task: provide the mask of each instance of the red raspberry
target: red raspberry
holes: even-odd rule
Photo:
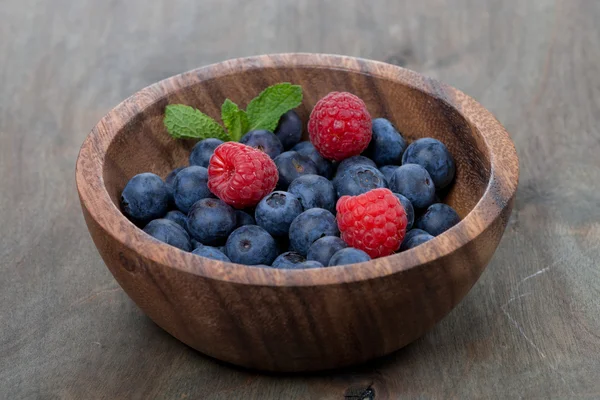
[[[310,140],[321,155],[330,160],[339,161],[355,155],[359,155],[367,148],[372,136],[372,121],[365,104],[359,97],[347,92],[331,92],[316,103],[311,113],[308,125]]]
[[[337,203],[337,222],[341,233],[341,237],[348,245],[364,251],[374,258],[390,255],[398,249],[406,233],[407,219],[405,211],[398,199],[389,189],[379,188],[357,196],[342,196]]]
[[[208,189],[226,203],[238,209],[254,206],[265,196],[273,191],[278,181],[278,171],[272,159],[264,152],[237,142],[228,142],[218,146],[210,159],[208,169]]]

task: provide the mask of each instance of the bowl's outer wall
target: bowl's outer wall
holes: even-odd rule
[[[421,266],[377,279],[336,285],[289,287],[252,286],[214,280],[161,265],[141,257],[110,237],[85,213],[87,223],[95,243],[104,261],[123,289],[150,318],[179,340],[210,356],[245,367],[275,371],[300,371],[330,369],[362,362],[395,351],[421,336],[452,309],[463,297],[478,278],[495,250],[504,228],[502,220],[506,220],[511,212],[507,207],[504,217],[474,241],[447,256]]]
[[[84,216],[92,237],[106,265],[129,296],[156,323],[189,346],[218,359],[251,368],[278,371],[302,371],[334,368],[354,364],[393,352],[421,336],[452,309],[476,282],[498,245],[509,218],[518,177],[518,168],[514,146],[498,122],[476,102],[455,90],[401,68],[344,57],[289,55],[260,57],[241,61],[233,61],[183,74],[148,88],[121,104],[99,123],[83,146],[78,163],[77,180]],[[283,80],[303,85],[305,95],[300,114],[306,122],[309,110],[320,97],[333,90],[348,90],[362,97],[373,117],[388,116],[409,139],[432,135],[447,144],[457,161],[457,179],[447,199],[459,212],[466,220],[434,240],[408,252],[356,266],[315,271],[276,271],[232,265],[193,256],[157,242],[145,235],[111,207],[99,200],[98,194],[106,190],[115,204],[126,181],[138,172],[157,171],[164,176],[170,169],[185,164],[192,142],[170,140],[162,125],[162,114],[167,103],[184,103],[194,105],[217,118],[220,105],[226,96],[243,106],[264,87]],[[506,171],[497,168],[496,158],[516,163]],[[494,143],[504,154],[490,153],[490,139],[507,143]],[[109,139],[110,143],[105,157],[99,154]],[[490,132],[480,133],[483,125]]]

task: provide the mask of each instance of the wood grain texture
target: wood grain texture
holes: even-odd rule
[[[396,66],[357,58],[309,54],[285,54],[237,59],[201,68],[160,82],[133,95],[110,112],[96,125],[82,146],[77,162],[77,187],[88,228],[104,261],[127,294],[159,325],[186,344],[213,357],[248,368],[281,372],[324,370],[357,364],[395,351],[421,336],[445,315],[464,297],[483,271],[496,248],[508,222],[518,181],[518,162],[514,146],[505,130],[482,106],[455,89]],[[226,97],[243,106],[267,86],[280,82],[291,82],[304,87],[304,100],[297,113],[305,120],[317,101],[333,90],[352,92],[364,100],[371,115],[388,117],[407,138],[434,137],[445,143],[455,158],[458,173],[446,200],[460,213],[463,221],[436,239],[410,251],[356,265],[299,271],[249,267],[202,258],[153,240],[125,218],[118,208],[120,195],[128,180],[140,172],[151,171],[166,176],[172,169],[186,164],[192,143],[175,140],[168,135],[162,121],[166,104],[189,104],[216,118]]]
[[[0,196],[0,397],[14,399],[86,398],[343,399],[345,394],[358,396],[371,386],[377,399],[417,398],[430,399],[466,398],[591,399],[599,398],[600,306],[598,191],[593,189],[600,178],[600,165],[596,156],[600,147],[600,76],[599,72],[600,4],[583,0],[544,0],[524,2],[513,0],[334,1],[322,2],[265,0],[187,1],[80,1],[4,0],[0,9]],[[306,375],[268,375],[229,367],[191,350],[153,324],[120,289],[98,255],[82,219],[73,177],[74,162],[81,144],[91,127],[113,106],[142,87],[182,71],[238,56],[286,51],[304,51],[343,54],[394,62],[447,82],[474,97],[495,114],[514,138],[521,163],[521,178],[512,218],[491,263],[465,299],[427,335],[404,349],[376,362],[335,372]],[[247,18],[231,23],[234,10]]]

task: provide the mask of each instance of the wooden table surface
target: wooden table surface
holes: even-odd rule
[[[0,14],[0,399],[339,399],[467,399],[600,399],[600,150],[600,2],[589,0],[392,0],[382,1],[236,0],[172,1],[116,0],[2,0]],[[512,220],[488,268],[464,301],[428,334],[401,351],[371,363],[339,371],[308,375],[269,375],[227,366],[201,355],[172,338],[143,315],[118,286],[97,253],[82,218],[74,181],[74,167],[78,149],[91,127],[118,102],[150,83],[198,66],[240,56],[289,51],[336,53],[388,61],[440,79],[475,97],[505,125],[515,141],[521,164],[521,180]]]

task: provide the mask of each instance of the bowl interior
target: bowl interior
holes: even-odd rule
[[[297,110],[304,122],[306,138],[306,125],[311,109],[320,98],[332,91],[346,91],[356,94],[365,102],[372,117],[384,117],[390,119],[409,142],[424,137],[433,137],[443,142],[449,149],[455,159],[457,166],[456,178],[445,199],[464,218],[475,206],[485,191],[490,178],[490,162],[488,152],[480,132],[443,98],[426,93],[405,80],[374,76],[356,71],[319,66],[300,66],[289,67],[279,66],[244,69],[205,79],[194,79],[184,88],[160,98],[143,109],[118,132],[108,148],[103,169],[103,176],[106,189],[115,205],[119,207],[120,194],[129,179],[138,173],[153,172],[163,177],[176,167],[187,166],[189,153],[195,142],[188,140],[177,140],[170,138],[162,122],[165,106],[169,104],[181,103],[193,106],[220,121],[220,106],[227,97],[244,108],[252,98],[269,85],[281,82],[289,82],[301,85],[304,93],[303,103]]]

